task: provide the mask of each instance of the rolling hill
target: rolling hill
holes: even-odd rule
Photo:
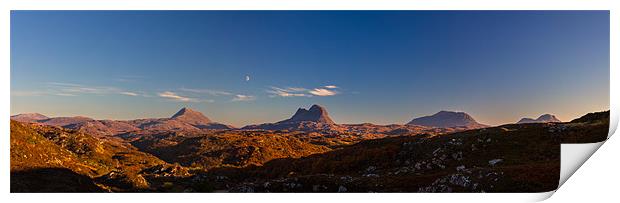
[[[429,116],[427,116],[416,118],[406,124],[409,125],[417,125],[430,127],[445,128],[462,127],[468,129],[473,129],[489,127],[488,125],[481,124],[476,121],[473,117],[468,114],[464,112],[441,111],[437,113]]]

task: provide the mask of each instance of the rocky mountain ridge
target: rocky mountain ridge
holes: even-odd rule
[[[471,116],[464,112],[442,111],[429,116],[425,116],[413,119],[405,125],[392,124],[388,125],[362,124],[337,124],[330,117],[326,107],[315,104],[308,109],[300,108],[290,118],[273,123],[267,123],[255,125],[248,125],[238,129],[233,126],[215,122],[200,112],[189,108],[183,108],[168,118],[150,118],[130,120],[98,120],[83,116],[67,117],[49,117],[36,113],[20,114],[11,116],[11,120],[57,126],[83,131],[98,136],[109,136],[141,131],[163,132],[170,131],[232,130],[259,130],[276,131],[280,130],[330,133],[337,132],[366,133],[375,133],[388,135],[392,134],[438,132],[452,132],[471,129],[485,128],[490,126],[478,122]],[[553,115],[545,113],[536,119],[526,118],[521,119],[518,123],[562,122]]]

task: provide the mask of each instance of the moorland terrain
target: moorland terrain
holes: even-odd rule
[[[337,124],[330,117],[325,107],[314,105],[308,109],[299,108],[291,118],[277,122],[237,127],[212,121],[200,112],[187,108],[182,109],[169,118],[154,118],[130,120],[98,120],[86,117],[49,117],[35,113],[11,116],[11,192],[541,192],[554,190],[558,187],[560,164],[560,143],[600,142],[606,139],[609,125],[609,111],[592,113],[568,122],[561,122],[555,116],[546,114],[536,119],[525,118],[514,124],[490,126],[476,122],[474,118],[463,112],[441,111],[433,115],[416,118],[405,124],[378,125],[369,123],[355,124]]]

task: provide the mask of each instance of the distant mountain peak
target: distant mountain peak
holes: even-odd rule
[[[464,112],[457,112],[443,110],[430,116],[425,116],[414,119],[406,124],[411,125],[416,125],[432,127],[437,127],[444,128],[455,127],[478,128],[487,127],[486,125],[478,123],[473,117],[468,114]]]
[[[293,116],[289,119],[280,122],[290,122],[309,121],[322,123],[333,124],[335,123],[332,120],[329,116],[326,108],[319,105],[313,104],[310,109],[306,110],[305,108],[299,108]]]
[[[200,112],[186,107],[184,107],[181,109],[171,117],[171,119],[180,121],[192,124],[205,124],[213,122],[207,117],[205,116]]]
[[[329,129],[333,129],[338,126],[329,116],[326,108],[315,104],[308,109],[302,108],[298,108],[294,115],[291,118],[274,123],[267,123],[256,125],[251,125],[243,127],[242,129],[254,129],[277,130],[284,130],[307,131],[312,131]]]
[[[178,112],[174,114],[171,118],[175,118],[181,116],[189,114],[201,114],[201,113],[192,109],[186,107],[182,107],[184,108],[181,108]]]
[[[473,120],[473,117],[472,117],[468,114],[464,112],[449,111],[443,110],[433,115],[436,116],[456,116],[461,117],[465,119],[469,119]]]
[[[34,118],[47,119],[48,117],[42,114],[38,113],[21,113],[23,114],[19,114],[12,116],[15,117],[21,116],[24,117],[29,117]]]
[[[523,118],[518,121],[517,124],[526,123],[540,123],[557,122],[563,122],[554,115],[550,114],[543,114],[536,119],[528,118]]]
[[[555,115],[549,114],[544,114],[540,116],[536,119],[539,120],[554,121],[560,122],[560,121]]]
[[[517,124],[526,123],[536,123],[536,120],[531,118],[524,118],[520,119],[517,123]]]
[[[48,119],[50,118],[46,116],[38,113],[22,113],[24,114],[19,114],[11,116],[11,119],[14,120],[24,122],[35,122],[35,121]]]

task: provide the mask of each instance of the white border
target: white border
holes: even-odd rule
[[[605,142],[582,144],[561,144],[561,164],[560,181],[559,186],[561,187],[585,162],[587,160],[592,156],[594,152],[598,150]]]
[[[618,83],[614,79],[618,78],[617,56],[618,42],[613,36],[618,36],[618,16],[613,12],[618,10],[618,6],[609,0],[501,0],[437,0],[431,1],[409,0],[256,0],[213,0],[209,1],[187,0],[174,1],[150,0],[97,0],[93,1],[81,0],[1,0],[0,5],[0,27],[2,31],[0,35],[0,43],[3,47],[0,51],[0,80],[2,84],[1,89],[4,97],[1,101],[4,107],[0,111],[5,116],[0,116],[0,127],[3,131],[5,136],[0,142],[1,153],[4,158],[0,159],[0,188],[5,194],[9,191],[9,154],[9,148],[10,80],[9,76],[10,66],[9,26],[10,10],[611,10],[611,32],[610,69],[611,85],[610,90],[618,90]],[[424,200],[444,202],[463,201],[489,202],[502,201],[535,201],[548,198],[553,192],[532,194],[419,194],[415,193],[399,194],[275,194],[75,194],[71,195],[55,194],[7,194],[5,200],[60,202],[94,202],[129,201],[170,202],[179,200],[188,201],[196,201],[233,202],[237,201],[286,202],[346,201],[365,202],[372,202]],[[612,125],[610,129],[610,135],[614,132],[618,122],[618,93],[611,91]]]
[[[83,9],[94,10],[516,10],[609,10],[612,1],[608,0],[519,0],[504,0],[500,1],[488,0],[434,0],[430,1],[416,0],[384,0],[380,1],[372,0],[296,0],[292,1],[272,0],[208,0],[204,1],[188,0],[177,0],[173,1],[167,0],[7,0],[9,8],[13,10],[79,10]]]

